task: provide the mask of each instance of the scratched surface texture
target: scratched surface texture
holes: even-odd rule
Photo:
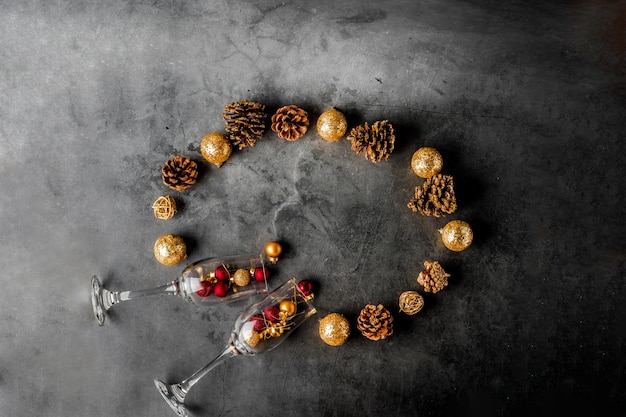
[[[4,416],[119,416],[148,417],[172,415],[152,384],[153,378],[179,381],[213,357],[226,343],[232,322],[246,301],[205,310],[173,297],[143,298],[114,307],[103,328],[95,325],[89,301],[90,277],[97,273],[111,289],[137,289],[167,283],[188,263],[209,256],[260,252],[268,240],[280,240],[286,250],[271,286],[294,276],[318,283],[318,315],[298,329],[282,346],[265,355],[232,359],[194,387],[187,398],[196,416],[454,416],[561,415],[575,411],[598,415],[626,416],[625,167],[626,140],[624,1],[316,1],[65,1],[0,1],[0,245],[0,414]],[[254,147],[237,152],[219,169],[203,161],[198,147],[204,134],[223,130],[223,105],[243,99],[262,101],[270,112],[291,103],[308,110],[313,125],[298,142],[286,142],[269,131]],[[406,207],[420,179],[410,169],[411,154],[420,146],[435,146],[444,157],[444,172],[454,176],[459,210],[446,218],[422,217]],[[333,105],[345,113],[351,126],[387,119],[395,126],[397,144],[389,160],[374,164],[355,154],[347,141],[323,142],[313,128],[319,114]],[[437,260],[453,275],[445,291],[427,296],[424,310],[412,318],[397,311],[401,291],[422,289],[415,280],[425,260]],[[200,164],[200,181],[186,192],[170,192],[160,181],[160,165],[177,154],[193,157]],[[369,342],[354,328],[360,309],[369,303],[386,305],[395,316],[394,335],[383,341]],[[155,239],[165,233],[180,234],[187,242],[189,259],[172,268],[157,264],[151,251]],[[318,319],[330,312],[343,313],[353,324],[353,336],[341,347],[328,347],[318,337]],[[467,251],[456,253],[445,249],[437,231],[453,218],[472,224],[476,241]],[[150,205],[163,194],[175,195],[183,207],[171,221],[155,220]]]

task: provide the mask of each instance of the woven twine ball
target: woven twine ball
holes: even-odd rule
[[[424,300],[422,296],[418,292],[414,291],[405,291],[400,295],[399,300],[399,307],[401,311],[408,315],[413,315],[418,313],[423,308],[424,304]]]
[[[165,220],[170,219],[177,213],[177,207],[175,199],[170,196],[161,196],[153,203],[152,207],[154,211],[154,215],[156,218]]]

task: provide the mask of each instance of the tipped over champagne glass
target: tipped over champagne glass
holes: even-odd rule
[[[187,266],[175,280],[161,286],[139,290],[127,291],[112,291],[105,289],[97,276],[92,277],[91,299],[93,310],[96,320],[100,326],[104,324],[107,312],[112,306],[121,302],[141,297],[166,294],[179,296],[195,305],[209,306],[259,294],[267,294],[269,271],[267,265],[276,263],[282,251],[281,245],[277,242],[269,242],[265,248],[265,253],[246,256],[236,256],[204,259]]]
[[[226,348],[211,361],[203,367],[181,382],[173,384],[168,384],[155,379],[154,382],[160,393],[171,408],[180,416],[187,417],[188,413],[185,403],[185,398],[189,390],[201,379],[223,362],[230,358],[241,355],[250,356],[270,351],[279,345],[299,326],[310,317],[316,313],[316,309],[311,303],[312,298],[311,285],[308,281],[297,282],[296,278],[292,278],[270,293],[262,300],[252,305],[239,315],[233,326]]]

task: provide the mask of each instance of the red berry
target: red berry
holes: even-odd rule
[[[254,277],[256,281],[263,281],[268,278],[269,278],[270,274],[269,273],[269,269],[265,266],[261,267],[259,267],[255,268],[254,273]]]
[[[230,279],[230,275],[227,269],[222,265],[221,265],[215,269],[215,278],[219,281],[224,282],[229,280]]]
[[[213,291],[213,287],[211,283],[207,281],[201,281],[200,283],[201,287],[196,293],[201,297],[206,297],[210,295]]]
[[[214,288],[214,292],[216,296],[220,297],[224,297],[228,294],[229,288],[228,284],[224,282],[216,282]]]
[[[310,281],[304,280],[302,281],[301,281],[297,284],[299,289],[305,296],[309,296],[312,293],[313,289],[313,285]]]
[[[278,306],[269,306],[265,308],[264,313],[263,313],[266,319],[270,321],[277,321],[279,318],[279,311],[280,311]]]
[[[254,323],[254,330],[258,332],[264,329],[265,327],[265,323],[263,317],[260,315],[255,315],[249,320]]]

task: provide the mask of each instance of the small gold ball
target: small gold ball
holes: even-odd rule
[[[169,266],[175,265],[187,257],[186,250],[186,246],[184,240],[179,236],[171,234],[167,234],[159,237],[156,241],[153,249],[155,257],[161,264]]]
[[[461,220],[453,220],[446,224],[440,231],[443,243],[448,249],[458,252],[465,250],[471,245],[473,238],[473,232],[469,224]]]
[[[245,338],[245,343],[249,345],[250,347],[254,347],[258,345],[261,339],[259,332],[252,330],[250,334]]]
[[[415,174],[422,178],[429,178],[439,173],[443,166],[443,159],[440,153],[435,148],[429,147],[422,147],[413,154],[411,162],[411,166]]]
[[[350,325],[348,320],[342,315],[338,313],[331,313],[320,320],[319,327],[319,336],[325,343],[331,346],[339,346],[345,343],[350,334]]]
[[[414,291],[405,291],[400,295],[399,300],[399,307],[401,311],[408,315],[413,315],[419,312],[423,308],[424,304],[424,300],[422,296],[418,292]]]
[[[200,149],[203,157],[210,163],[212,163],[219,167],[228,160],[232,152],[232,148],[230,143],[223,133],[214,132],[205,136],[201,142]]]
[[[240,287],[246,286],[250,283],[251,279],[251,275],[248,269],[238,269],[233,275],[232,280],[234,284]]]
[[[279,307],[280,312],[281,312],[285,313],[287,317],[289,317],[296,313],[296,307],[295,303],[289,300],[284,300],[280,302]]]
[[[282,253],[282,246],[277,242],[273,241],[268,243],[267,242],[265,249],[266,255],[267,255],[270,262],[277,262],[279,257]]]
[[[333,142],[337,141],[342,137],[343,137],[347,130],[347,121],[345,116],[339,111],[332,107],[331,109],[327,110],[320,115],[317,121],[317,132],[322,139]]]

